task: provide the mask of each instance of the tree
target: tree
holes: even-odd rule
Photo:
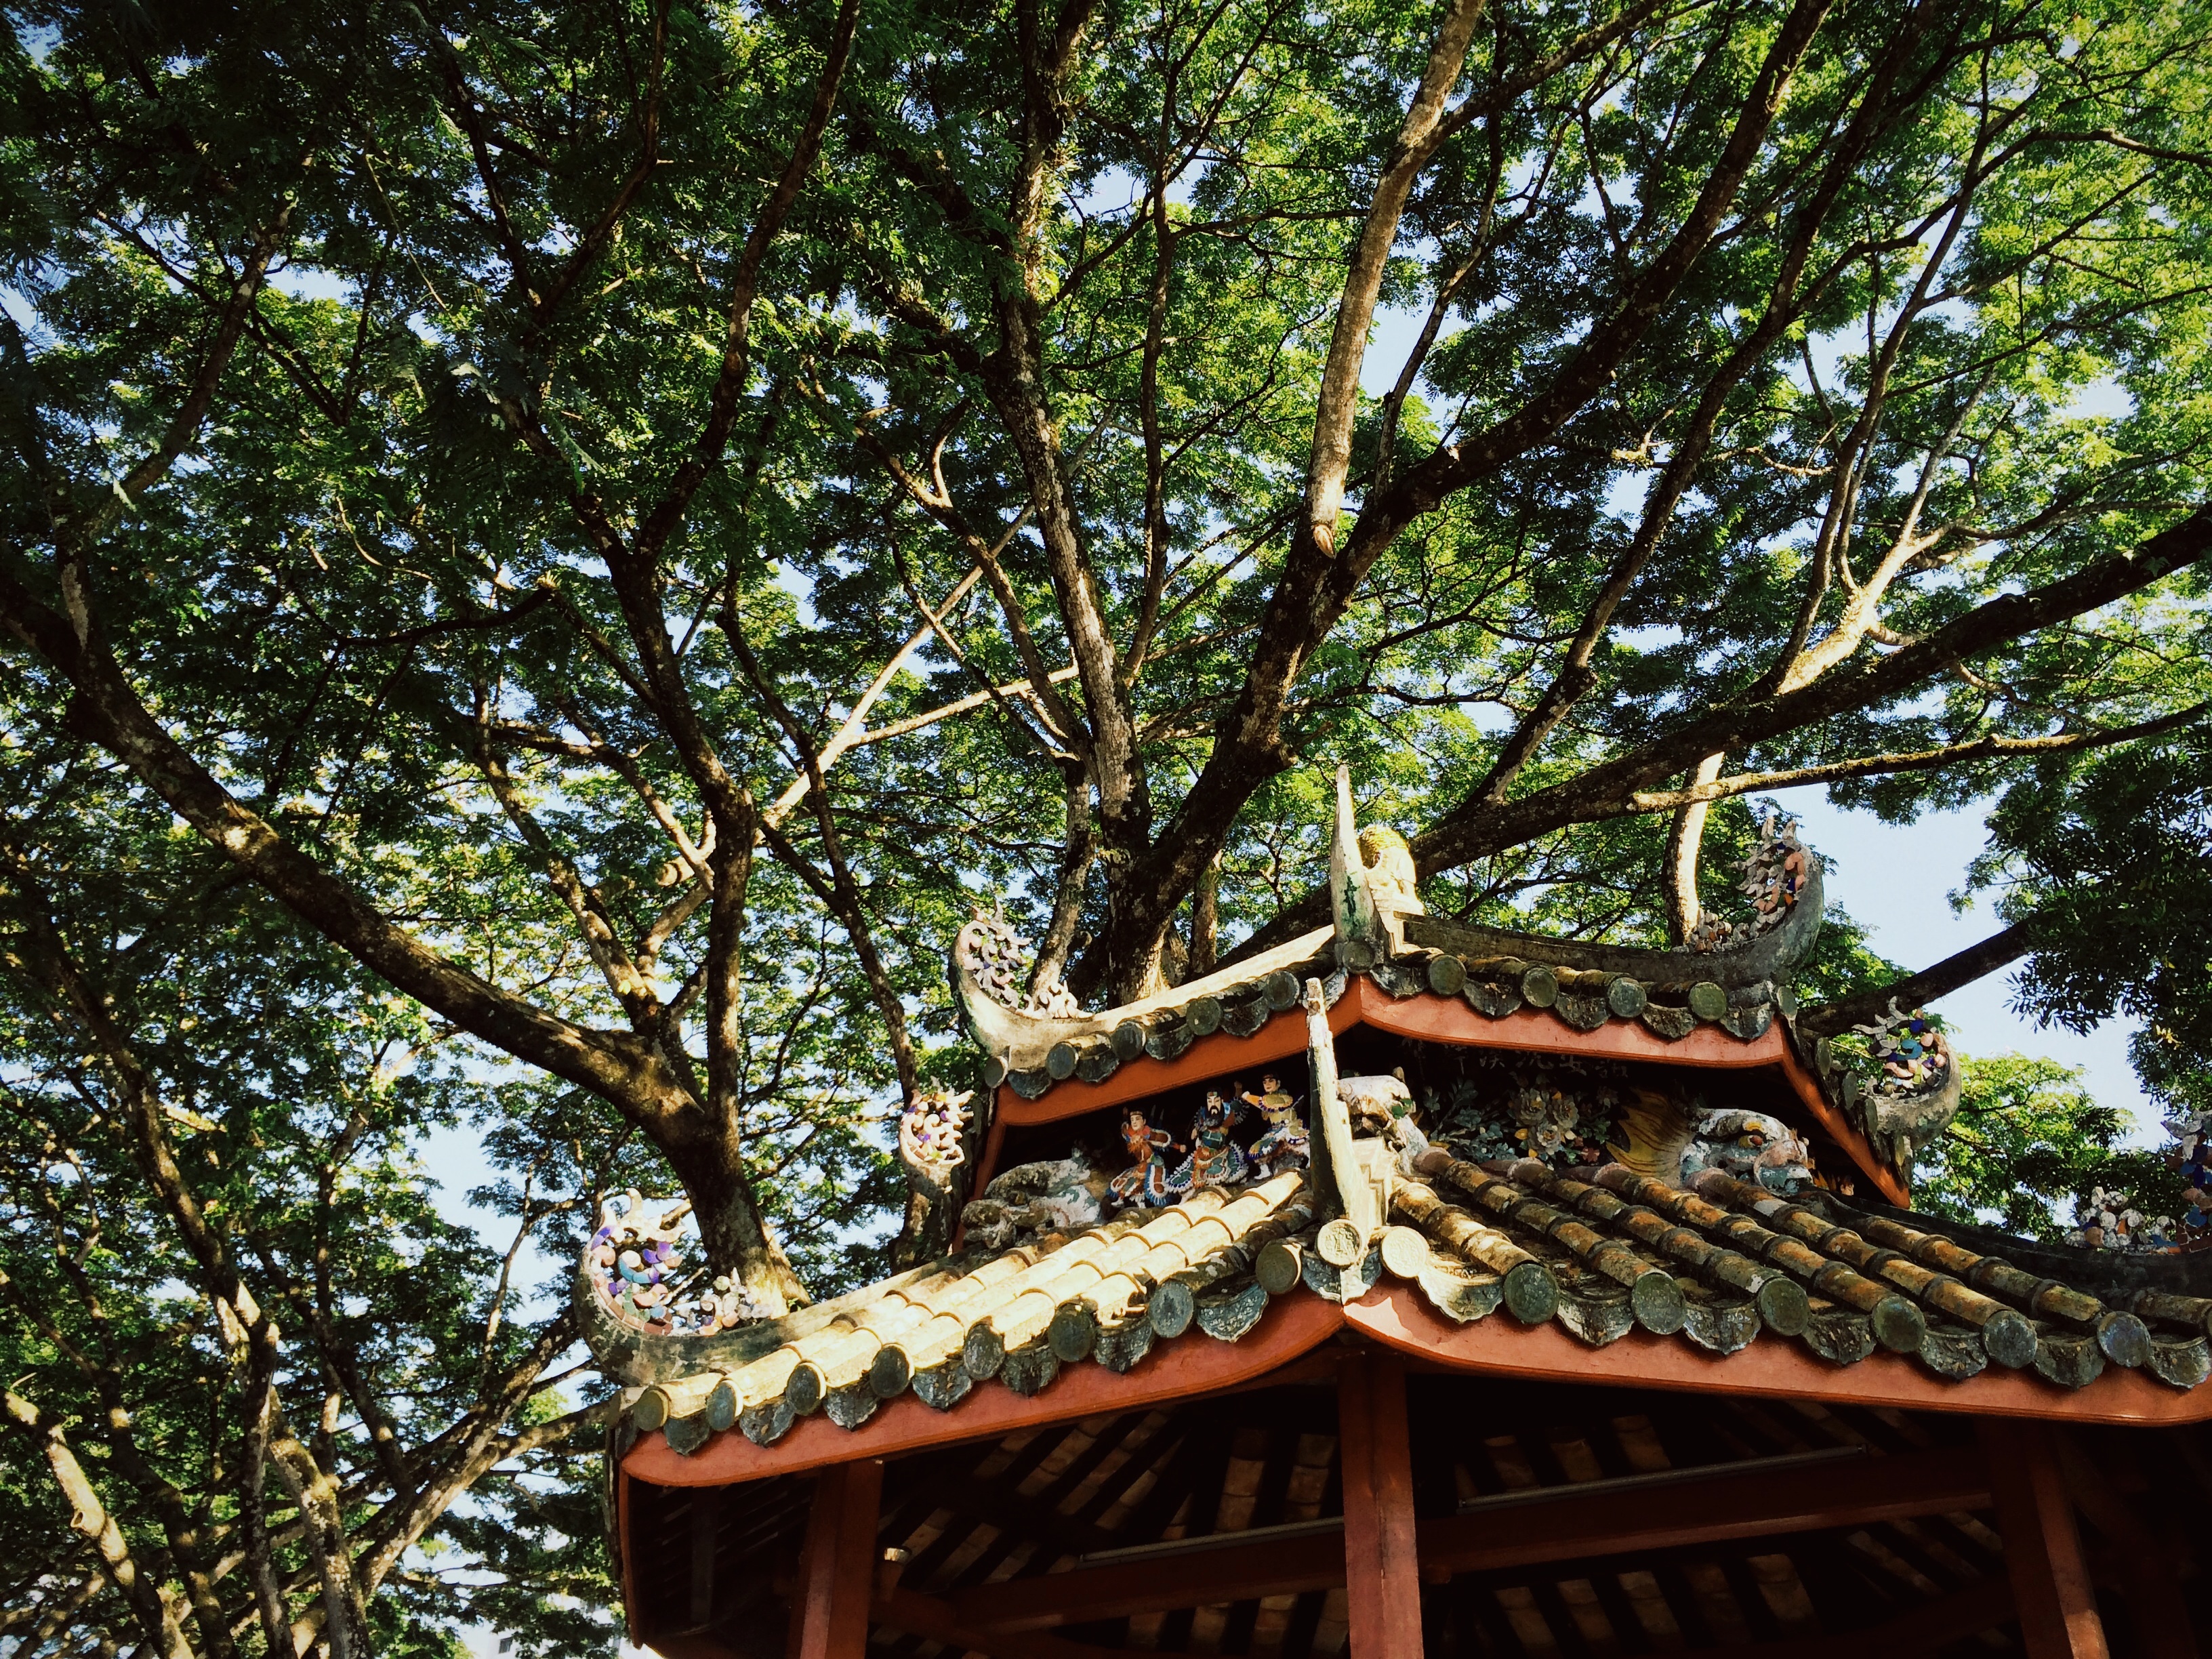
[[[2141,1024],[2132,1058],[2147,1086],[2179,1109],[2212,1109],[2207,1068],[2212,1037],[2212,747],[2201,730],[2085,767],[2031,775],[2012,787],[1990,818],[1991,844],[1975,872],[1984,885],[2002,886],[2006,913],[2033,939],[2034,951],[2017,983],[2023,1010],[2081,1032],[2123,1012]]]
[[[417,1010],[310,935],[113,774],[9,745],[0,842],[0,1352],[8,1380],[0,1421],[0,1628],[18,1654],[154,1653],[165,1659],[453,1651],[447,1631],[476,1606],[502,1604],[532,1651],[611,1639],[592,1463],[614,1401],[595,1383],[569,1399],[576,1330],[559,1275],[550,1297],[525,1279],[535,1249],[578,1249],[595,1187],[627,1174],[597,1104],[538,1081],[495,1090],[441,1065],[439,1037]],[[422,1127],[477,1119],[530,1132],[515,1189],[485,1194],[514,1228],[505,1253],[438,1213],[416,1146]],[[589,1142],[599,1166],[580,1168],[570,1149]]]
[[[1037,975],[1109,1000],[1317,921],[1318,761],[1356,760],[1381,811],[1407,823],[1435,908],[1652,938],[1695,924],[1714,809],[1791,784],[1859,787],[1905,814],[2065,759],[2197,728],[2203,636],[2206,15],[2193,3],[2048,10],[2029,0],[1379,7],[814,4],[737,13],[647,0],[547,13],[495,3],[386,12],[23,9],[9,65],[7,546],[0,586],[22,717],[95,745],[301,921],[470,1039],[610,1103],[694,1196],[710,1251],[770,1308],[801,1293],[772,1217],[789,1149],[826,1125],[863,1167],[860,1114],[950,1064],[936,952],[975,892],[1012,888],[1038,934]],[[843,1036],[790,1071],[791,1036],[834,1023]],[[1396,365],[1370,359],[1393,318],[1413,340]]]
[[[2179,1209],[2174,1179],[2156,1154],[2119,1146],[2127,1126],[2121,1112],[2095,1102],[2082,1086],[2079,1072],[2051,1060],[2011,1054],[1963,1060],[1960,1111],[1926,1155],[1916,1175],[1915,1206],[1963,1221],[1999,1224],[2010,1232],[2052,1243],[2063,1242],[2077,1204],[2100,1187],[2130,1192],[2148,1212],[2170,1213]]]

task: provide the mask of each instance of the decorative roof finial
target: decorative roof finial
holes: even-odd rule
[[[1364,878],[1366,866],[1358,845],[1356,823],[1348,764],[1340,764],[1336,775],[1336,801],[1330,860],[1330,889],[1333,918],[1341,959],[1347,944],[1371,946],[1378,942],[1373,900]],[[1371,951],[1358,962],[1346,961],[1347,966],[1366,966],[1375,959]]]
[[[1349,969],[1366,969],[1402,951],[1401,916],[1422,912],[1410,848],[1402,836],[1385,826],[1372,825],[1362,832],[1357,826],[1348,765],[1340,763],[1336,776],[1336,805],[1330,861],[1331,907],[1340,964]]]

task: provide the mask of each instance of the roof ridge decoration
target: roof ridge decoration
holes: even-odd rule
[[[1525,1007],[1546,1011],[1577,1030],[1593,1030],[1612,1019],[1633,1020],[1669,1042],[1711,1024],[1747,1042],[1796,1010],[1788,974],[1813,946],[1824,912],[1820,860],[1798,841],[1795,822],[1769,814],[1741,869],[1739,889],[1750,902],[1750,917],[1732,922],[1710,918],[1692,944],[1670,951],[1554,939],[1429,916],[1420,899],[1410,848],[1386,825],[1358,826],[1348,765],[1338,767],[1329,855],[1329,923],[1266,951],[1118,1008],[1085,1012],[1054,980],[1021,992],[1028,952],[1000,913],[979,909],[953,945],[950,977],[969,1030],[985,1054],[984,1081],[1034,1100],[1070,1077],[1097,1084],[1140,1055],[1169,1061],[1218,1030],[1246,1037],[1301,1003],[1304,980],[1322,976],[1325,1002],[1334,1006],[1352,974],[1364,974],[1394,997],[1460,996],[1486,1017],[1500,1019]]]
[[[1329,887],[1336,957],[1340,966],[1354,970],[1370,969],[1405,951],[1403,917],[1425,912],[1418,893],[1417,873],[1409,845],[1400,832],[1382,824],[1358,830],[1348,765],[1340,763],[1336,771],[1334,814],[1330,852]]]
[[[1698,954],[1711,954],[1726,946],[1745,945],[1785,922],[1792,914],[1807,884],[1812,861],[1796,837],[1796,823],[1771,813],[1761,822],[1758,839],[1751,854],[1738,865],[1743,877],[1737,890],[1753,903],[1753,913],[1750,920],[1730,923],[1710,910],[1702,914],[1684,942]]]
[[[953,989],[971,1036],[986,1054],[985,1080],[993,1085],[1011,1077],[1018,1091],[1032,1099],[1070,1075],[1097,1082],[1140,1054],[1172,1060],[1198,1037],[1224,1029],[1248,1036],[1297,1000],[1300,969],[1325,963],[1331,930],[1321,927],[1252,959],[1122,1006],[1091,1014],[1073,1007],[1072,998],[1048,1012],[1008,1000],[999,994],[1013,981],[1007,961],[1026,951],[1002,919],[979,911],[955,940],[951,967]]]
[[[951,1224],[966,1170],[969,1139],[975,1116],[966,1109],[973,1091],[920,1091],[896,1114],[896,1152],[907,1183],[907,1261],[943,1254],[950,1246]]]
[[[948,1191],[967,1155],[962,1142],[971,1117],[965,1109],[972,1091],[921,1092],[898,1115],[897,1147],[900,1161],[911,1179]]]
[[[577,1273],[576,1298],[584,1313],[588,1344],[596,1353],[618,1348],[648,1333],[678,1336],[706,1336],[738,1328],[761,1316],[742,1287],[726,1276],[707,1277],[702,1268],[686,1268],[678,1245],[693,1207],[688,1199],[647,1200],[636,1188],[602,1200],[597,1227],[584,1249]]]
[[[1876,1020],[1850,1028],[1860,1042],[1844,1048],[1825,1036],[1812,1043],[1814,1067],[1826,1089],[1848,1118],[1863,1130],[1877,1149],[1901,1170],[1909,1170],[1919,1149],[1936,1140],[1955,1115],[1960,1104],[1961,1072],[1944,1036],[1919,1008],[1902,1012],[1894,996]]]
[[[1659,984],[1706,981],[1729,994],[1759,993],[1761,1000],[1772,996],[1792,969],[1810,952],[1825,913],[1820,860],[1798,842],[1796,823],[1771,815],[1760,825],[1759,842],[1738,866],[1743,874],[1738,890],[1752,901],[1754,914],[1749,920],[1729,924],[1708,913],[1688,943],[1678,949],[1614,945],[1559,939],[1423,915],[1407,920],[1403,931],[1408,945],[1474,957],[1518,959],[1531,964],[1601,973]]]

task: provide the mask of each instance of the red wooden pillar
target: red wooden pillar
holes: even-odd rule
[[[866,1643],[877,1559],[876,1540],[883,1474],[881,1461],[865,1459],[826,1468],[818,1473],[791,1615],[790,1659],[860,1659]]]
[[[1993,1420],[1984,1424],[1979,1431],[2002,1536],[2007,1565],[2027,1659],[2109,1659],[2109,1651],[2051,1429],[2043,1422]]]
[[[1403,1368],[1395,1357],[1374,1351],[1349,1355],[1339,1372],[1340,1435],[1350,1645],[1352,1659],[1419,1659],[1423,1653],[1418,1557]]]

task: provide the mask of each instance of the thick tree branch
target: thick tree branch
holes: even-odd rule
[[[1476,796],[1502,800],[1517,776],[1596,679],[1592,663],[1616,613],[1651,558],[1711,451],[1713,436],[1730,396],[1808,307],[1818,303],[1845,266],[1844,257],[1835,259],[1809,283],[1803,283],[1807,264],[1834,206],[1870,146],[1893,117],[1888,95],[1917,44],[1925,9],[1917,7],[1874,71],[1812,194],[1792,218],[1771,298],[1755,325],[1743,334],[1703,388],[1696,407],[1647,495],[1637,528],[1587,610],[1552,682],[1500,749]]]
[[[2169,715],[2126,726],[2020,738],[2000,732],[1939,748],[1864,757],[1805,768],[1717,778],[1717,757],[1713,757],[1715,776],[1697,778],[1680,789],[1638,793],[1628,798],[1618,816],[1702,807],[1716,801],[1747,794],[1870,776],[1949,769],[1983,760],[2016,758],[2085,751],[2160,735],[2202,720],[2212,704],[2201,703]]]
[[[2032,917],[2010,927],[1901,981],[1865,989],[1803,1013],[1799,1019],[1800,1029],[1812,1034],[1831,1036],[1878,1018],[1893,1000],[1907,1012],[1939,999],[2029,954],[2036,945]]]
[[[1691,774],[1686,799],[1676,807],[1668,836],[1664,869],[1667,921],[1670,938],[1677,945],[1686,941],[1702,917],[1702,908],[1698,888],[1703,834],[1709,814],[1711,798],[1698,793],[1715,783],[1726,757],[1717,753],[1703,758]]]
[[[0,568],[0,625],[66,678],[76,692],[75,718],[99,742],[227,858],[305,921],[398,988],[463,1029],[514,1055],[593,1092],[665,1141],[684,1141],[690,1092],[659,1057],[631,1036],[574,1026],[460,969],[387,918],[351,886],[325,872],[221,786],[155,719],[124,677],[88,609],[80,600],[85,636]]]
[[[0,1399],[11,1422],[39,1444],[56,1482],[71,1506],[71,1526],[92,1543],[112,1581],[121,1589],[136,1615],[148,1648],[164,1659],[196,1659],[180,1626],[155,1582],[142,1571],[121,1532],[57,1424],[46,1422],[31,1401],[9,1389]]]
[[[1465,801],[1415,842],[1416,862],[1425,874],[1462,864],[1573,823],[1638,811],[1634,798],[1711,753],[1732,750],[1850,711],[1875,707],[1965,661],[2046,627],[2083,615],[2199,562],[2212,551],[2212,509],[2201,508],[2141,544],[2039,588],[1995,598],[1911,645],[1851,670],[1837,672],[1793,691],[1751,695],[1713,709],[1644,747],[1528,795],[1492,805]]]
[[[1351,254],[1317,397],[1306,488],[1307,536],[1325,556],[1334,554],[1358,401],[1360,373],[1387,264],[1413,183],[1441,140],[1445,103],[1461,76],[1484,0],[1448,0],[1422,76],[1379,177],[1358,236]]]
[[[2140,545],[2037,590],[1998,597],[1900,650],[1786,694],[1756,695],[1716,708],[1637,750],[1528,795],[1480,809],[1465,801],[1413,841],[1417,868],[1424,877],[1455,868],[1577,823],[1678,807],[1691,792],[1656,787],[1711,754],[1736,750],[1896,697],[1966,659],[2103,606],[2212,556],[2212,509],[2200,508]],[[1906,755],[1765,775],[1735,789],[1733,780],[1717,780],[1705,799],[1909,769],[1917,756]],[[1316,890],[1285,908],[1227,958],[1237,961],[1327,921],[1326,896]],[[2040,738],[1977,738],[1971,754],[1954,754],[1929,766],[2005,755],[2004,744],[2030,745],[2022,754],[2102,745],[2098,732]],[[2201,707],[2118,731],[2106,743],[2151,736],[2203,717]]]

